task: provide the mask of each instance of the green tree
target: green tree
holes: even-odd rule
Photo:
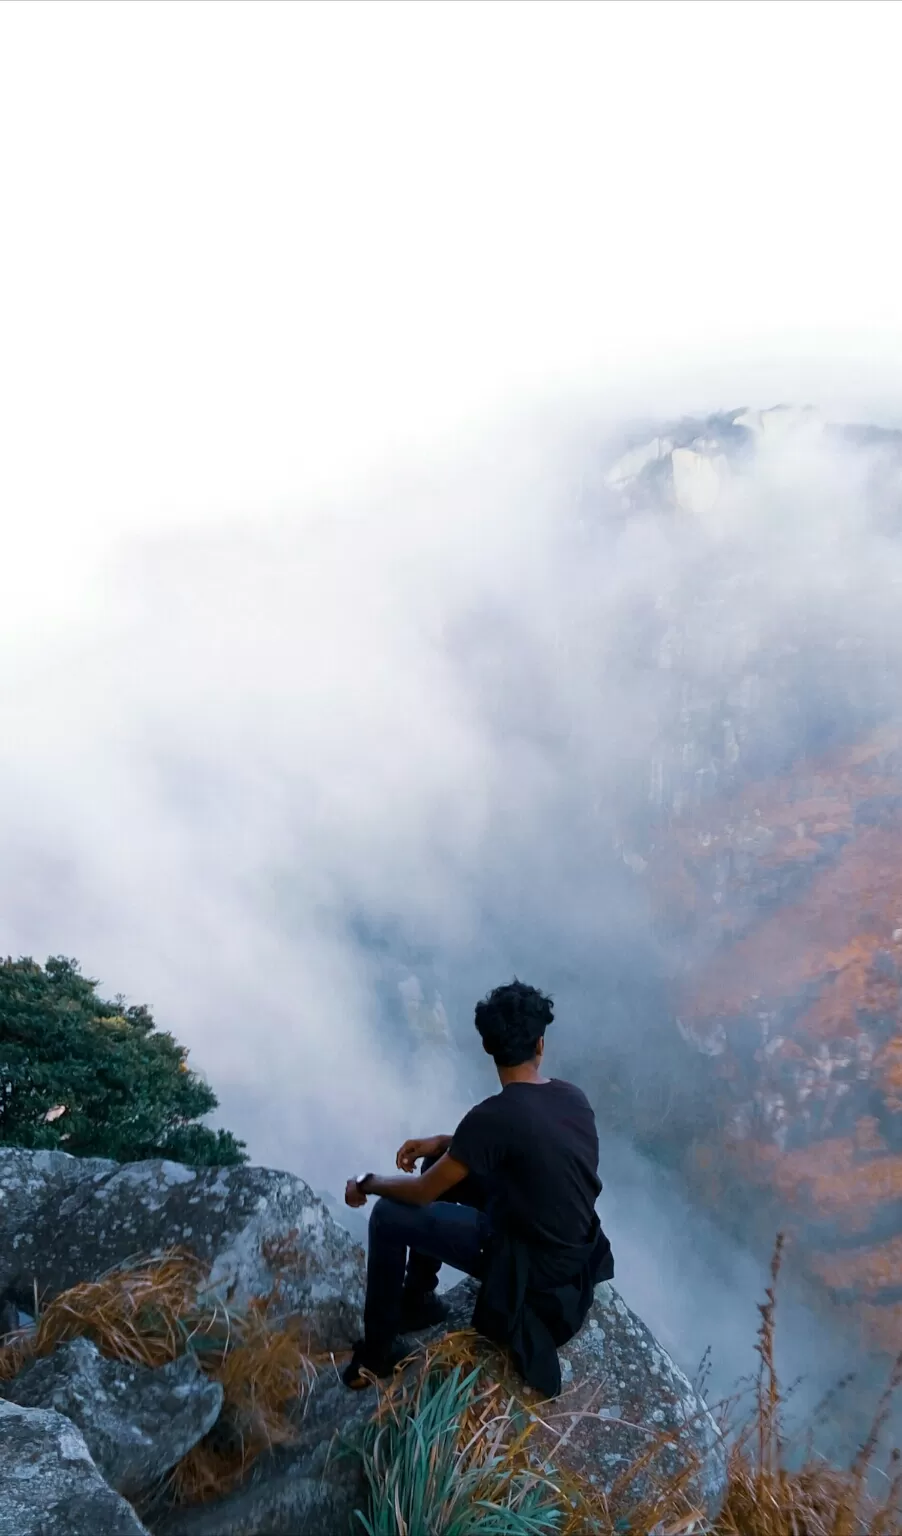
[[[105,1001],[96,994],[97,983],[82,976],[75,960],[52,956],[43,968],[29,958],[0,960],[0,1143],[36,1149],[59,1149],[78,1155],[129,1161],[161,1157],[200,1166],[236,1164],[247,1161],[244,1145],[230,1133],[196,1123],[219,1103],[211,1089],[187,1064],[187,1051],[168,1033],[157,1030],[147,1007]]]

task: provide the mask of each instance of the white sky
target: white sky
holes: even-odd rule
[[[844,389],[887,401],[899,381],[902,332],[897,195],[902,11],[893,3],[4,3],[0,8],[0,501],[7,558],[16,562],[15,596],[4,590],[5,633],[42,622],[78,593],[95,548],[122,527],[255,515],[309,490],[358,476],[536,395],[551,399],[584,387],[650,404],[655,390],[677,382],[683,405]],[[709,380],[687,401],[686,378]]]

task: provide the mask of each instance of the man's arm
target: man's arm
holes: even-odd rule
[[[412,1205],[421,1206],[431,1203],[467,1176],[468,1168],[445,1152],[427,1172],[416,1176],[386,1177],[371,1175],[360,1185],[353,1179],[348,1181],[345,1198],[347,1204],[353,1206],[363,1205],[369,1195],[382,1196]]]

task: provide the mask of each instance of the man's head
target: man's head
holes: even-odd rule
[[[543,1052],[545,1030],[553,1019],[553,1004],[551,999],[538,990],[515,979],[512,983],[497,988],[475,1006],[475,1022],[486,1052],[492,1056],[499,1070],[518,1067],[537,1060]]]

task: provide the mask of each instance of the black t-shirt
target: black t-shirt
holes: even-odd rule
[[[593,1110],[582,1091],[566,1081],[552,1079],[544,1084],[517,1082],[507,1084],[501,1092],[479,1103],[464,1116],[452,1139],[448,1154],[488,1183],[492,1219],[510,1226],[527,1239],[554,1244],[581,1244],[589,1239],[595,1204],[602,1187],[598,1174],[598,1138]]]

